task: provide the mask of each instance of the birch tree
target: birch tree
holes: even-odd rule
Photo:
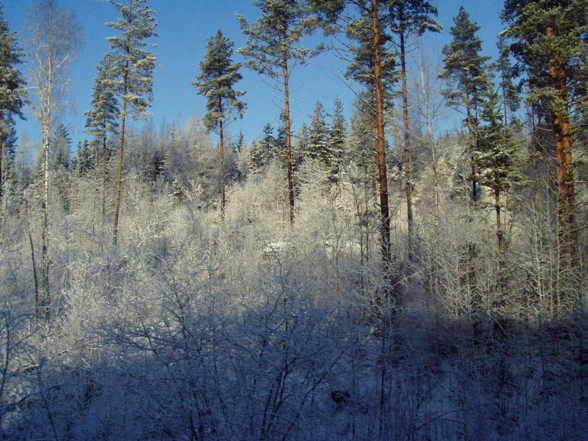
[[[50,319],[50,308],[51,302],[49,284],[50,261],[49,254],[49,231],[50,225],[48,209],[50,180],[49,175],[49,151],[52,130],[63,108],[65,96],[69,82],[69,68],[74,59],[81,42],[81,30],[72,11],[53,0],[36,0],[29,11],[27,27],[29,34],[29,51],[32,65],[31,74],[31,83],[36,98],[33,105],[35,115],[41,127],[42,141],[42,167],[43,195],[41,199],[42,225],[41,266],[40,289],[36,296],[36,313],[39,318]]]

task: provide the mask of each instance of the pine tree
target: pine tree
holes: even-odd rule
[[[437,9],[425,0],[392,0],[388,16],[391,32],[397,36],[397,44],[399,48],[402,88],[402,113],[404,138],[403,164],[405,193],[407,212],[408,240],[408,251],[409,259],[413,258],[414,244],[414,221],[412,196],[413,188],[412,180],[413,166],[411,139],[409,120],[409,110],[408,106],[409,100],[407,77],[406,57],[407,47],[406,41],[410,34],[422,35],[426,31],[440,32],[441,28],[440,24],[432,17],[437,16]]]
[[[206,126],[209,131],[219,131],[219,169],[221,216],[224,220],[225,202],[225,129],[226,121],[235,116],[242,117],[245,109],[245,103],[238,99],[246,93],[234,89],[234,86],[242,77],[239,71],[241,64],[232,62],[233,50],[233,43],[219,30],[213,38],[208,40],[206,57],[200,64],[200,72],[197,77],[197,81],[193,83],[201,94],[207,98],[207,113],[204,120]]]
[[[504,116],[504,123],[508,125],[515,122],[514,113],[520,108],[520,96],[522,89],[519,84],[515,84],[516,70],[511,61],[510,47],[507,43],[506,36],[502,34],[498,37],[497,46],[499,57],[496,62],[495,66],[499,77],[499,81],[498,85],[501,93],[502,107],[502,113]]]
[[[281,82],[284,100],[282,115],[285,137],[285,149],[287,168],[290,224],[294,222],[295,195],[294,188],[292,150],[292,126],[290,106],[290,76],[292,67],[297,64],[307,64],[309,59],[320,52],[321,48],[309,49],[300,46],[301,39],[312,32],[318,24],[318,20],[311,16],[311,10],[303,0],[260,0],[253,3],[263,11],[261,17],[253,24],[249,23],[244,17],[238,16],[243,33],[248,37],[246,46],[238,51],[249,59],[248,66],[261,74],[268,76]]]
[[[444,89],[443,93],[449,105],[464,111],[469,137],[469,150],[470,174],[469,179],[471,187],[470,199],[476,202],[479,198],[479,186],[474,157],[477,142],[476,138],[478,111],[490,86],[489,69],[487,63],[489,57],[480,55],[481,47],[481,41],[477,34],[479,27],[475,22],[471,21],[469,15],[462,6],[454,20],[454,24],[451,28],[452,42],[443,48],[444,60],[444,70],[439,76],[448,81],[448,88]]]
[[[23,54],[17,43],[17,39],[16,34],[11,32],[4,17],[3,4],[0,2],[0,204],[3,196],[5,176],[3,163],[5,159],[5,147],[14,123],[14,115],[24,119],[22,111],[24,105],[25,93],[24,87],[26,83],[22,74],[17,68],[17,65],[22,63]]]
[[[154,12],[147,4],[148,0],[127,0],[123,3],[113,0],[107,0],[117,8],[121,16],[118,21],[106,24],[121,33],[117,36],[107,37],[112,50],[113,87],[120,101],[120,139],[119,144],[115,210],[113,236],[113,244],[117,244],[118,238],[119,220],[123,194],[123,182],[126,122],[129,113],[134,117],[142,117],[147,110],[152,100],[153,72],[156,60],[153,54],[145,48],[148,39],[156,36],[155,29],[157,25],[154,16]]]
[[[588,101],[585,94],[586,90],[588,42],[586,36],[588,29],[588,0],[506,0],[502,16],[508,27],[505,34],[511,41],[510,49],[519,64],[520,71],[524,72],[529,90],[529,100],[533,105],[542,107],[546,114],[546,119],[551,126],[555,146],[554,150],[558,199],[558,230],[560,295],[555,299],[559,312],[575,309],[580,299],[578,286],[573,275],[578,262],[578,241],[573,163],[573,137],[574,131],[572,115],[581,111]]]
[[[477,206],[476,202],[480,200],[480,186],[476,158],[478,146],[479,111],[491,86],[489,74],[488,57],[480,55],[481,47],[481,41],[477,35],[479,26],[471,20],[469,15],[462,6],[454,19],[454,24],[451,28],[452,42],[443,48],[444,60],[444,69],[439,76],[447,81],[448,87],[442,91],[449,105],[465,113],[465,119],[468,135],[469,184],[471,188],[469,198],[469,211],[468,222],[473,221],[473,211]],[[478,283],[478,266],[479,246],[473,241],[469,241],[466,246],[463,280],[469,292],[471,307],[471,316],[475,337],[480,338],[480,326],[482,322],[482,299]]]
[[[357,64],[356,75],[358,79],[362,78],[372,86],[376,162],[378,167],[378,176],[380,207],[380,243],[385,276],[389,279],[392,262],[390,239],[390,215],[388,191],[388,176],[386,156],[385,121],[384,115],[387,98],[386,91],[386,75],[391,75],[391,69],[386,69],[386,63],[394,62],[385,50],[386,41],[389,37],[384,32],[390,0],[311,0],[310,4],[318,14],[327,31],[342,17],[343,13],[348,6],[356,7],[359,12],[359,18],[355,20],[355,25],[351,24],[354,28],[351,33],[357,35],[357,39],[363,43],[358,46],[363,49],[360,58],[356,55],[355,60],[361,59],[366,61]],[[388,280],[386,299],[378,300],[393,300],[389,295],[393,284],[392,280]]]

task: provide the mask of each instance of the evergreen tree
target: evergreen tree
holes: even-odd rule
[[[68,129],[61,123],[57,128],[50,144],[50,170],[68,170],[71,165],[71,148],[72,140]]]
[[[414,245],[414,221],[412,195],[413,187],[412,181],[413,165],[411,138],[409,123],[409,110],[408,106],[409,100],[407,77],[406,57],[407,47],[406,41],[410,34],[422,35],[426,31],[440,32],[441,28],[440,24],[432,18],[437,15],[437,10],[427,0],[392,0],[391,2],[388,16],[391,32],[397,36],[397,44],[399,48],[402,88],[402,107],[404,139],[403,164],[405,193],[407,212],[408,238],[408,248],[409,258],[412,258]]]
[[[107,38],[111,47],[113,86],[121,103],[120,116],[120,139],[119,144],[115,210],[113,236],[113,243],[117,245],[120,212],[122,202],[126,120],[129,113],[135,117],[143,117],[152,100],[153,71],[156,60],[152,53],[146,49],[148,39],[156,36],[155,29],[157,25],[154,16],[154,12],[147,4],[148,0],[127,0],[123,3],[113,0],[107,0],[117,8],[121,16],[118,21],[106,23],[120,34]]]
[[[499,76],[499,81],[498,85],[501,93],[502,105],[502,113],[504,116],[504,123],[508,126],[511,122],[515,122],[514,113],[520,108],[520,95],[522,92],[522,88],[514,82],[516,75],[516,70],[511,61],[510,49],[504,34],[500,34],[498,39],[497,46],[499,57],[496,63],[496,70]]]
[[[295,202],[292,151],[292,127],[290,107],[290,80],[291,68],[296,64],[307,64],[310,58],[318,53],[321,48],[311,49],[304,48],[299,45],[302,38],[312,32],[318,24],[317,20],[311,16],[311,10],[303,0],[260,0],[253,3],[263,11],[261,17],[253,24],[249,23],[244,17],[238,16],[242,30],[248,39],[245,47],[238,51],[249,59],[248,66],[262,74],[281,81],[282,85],[284,100],[282,115],[285,137],[285,152],[286,156],[290,218],[290,222],[294,223],[294,210]]]
[[[6,145],[14,123],[14,115],[24,119],[22,111],[24,105],[25,91],[25,81],[21,72],[17,69],[17,65],[22,63],[22,52],[17,43],[17,39],[16,34],[10,31],[8,24],[4,17],[3,4],[0,2],[0,202],[2,201],[5,176],[3,163],[5,158]]]
[[[558,230],[560,295],[555,299],[558,311],[574,310],[580,299],[579,290],[573,276],[578,260],[578,243],[573,162],[573,114],[585,110],[588,69],[586,58],[588,43],[586,36],[588,32],[588,0],[506,0],[502,16],[507,25],[506,35],[511,41],[510,49],[518,63],[519,70],[525,73],[529,90],[529,100],[533,105],[542,107],[546,114],[546,120],[551,126],[553,137],[558,199]]]
[[[499,298],[497,305],[501,307],[507,303],[508,288],[507,284],[505,256],[507,251],[505,235],[502,220],[502,210],[505,195],[519,179],[519,175],[515,166],[515,159],[517,146],[510,129],[506,124],[501,109],[498,93],[494,91],[489,91],[487,97],[483,103],[480,114],[480,126],[478,134],[478,147],[475,158],[479,172],[479,182],[492,190],[494,199],[495,219],[497,242]]]
[[[454,24],[451,28],[452,41],[443,48],[444,60],[444,69],[439,76],[447,81],[448,87],[442,91],[449,105],[454,107],[464,112],[468,135],[469,183],[470,187],[469,204],[470,214],[467,222],[473,221],[472,212],[476,203],[480,198],[480,192],[479,173],[477,167],[476,154],[478,146],[479,111],[491,86],[487,62],[489,57],[480,55],[481,47],[481,42],[477,34],[479,26],[471,20],[469,15],[462,6],[454,20]],[[479,246],[473,241],[468,241],[464,257],[464,282],[468,290],[471,304],[471,316],[475,338],[481,337],[482,309],[482,299],[478,282],[478,267]]]
[[[385,276],[389,279],[392,260],[390,242],[390,215],[388,191],[388,176],[386,156],[385,121],[384,117],[386,98],[386,75],[390,75],[391,70],[385,67],[389,57],[384,48],[388,37],[384,31],[390,0],[311,0],[310,4],[318,14],[325,28],[330,30],[332,24],[341,19],[346,8],[351,5],[360,12],[352,33],[361,36],[357,39],[365,44],[360,44],[366,53],[361,57],[368,62],[358,64],[356,78],[364,78],[372,84],[375,145],[376,161],[378,168],[378,176],[380,207],[380,230],[381,238],[380,243]],[[390,279],[385,297],[377,300],[393,300],[389,294],[393,283]]]
[[[330,155],[328,141],[328,130],[326,120],[324,107],[320,101],[317,101],[315,105],[311,122],[308,132],[308,142],[306,146],[305,157],[314,160],[319,160],[326,166],[328,166],[330,162]]]
[[[101,208],[102,224],[104,225],[106,221],[106,192],[108,181],[108,164],[111,156],[111,152],[108,146],[108,136],[118,134],[118,129],[119,123],[118,119],[120,112],[115,87],[116,75],[115,64],[116,58],[111,54],[106,54],[101,61],[97,68],[98,73],[95,79],[91,104],[93,108],[84,114],[87,116],[86,127],[86,131],[94,136],[93,144],[96,152],[100,151],[100,154],[96,153],[96,166],[99,159],[100,162],[102,179],[101,187]]]
[[[442,91],[449,105],[464,111],[469,137],[469,151],[470,173],[469,179],[471,187],[470,199],[476,202],[479,198],[479,186],[474,157],[477,143],[476,136],[478,120],[478,110],[490,86],[490,81],[487,62],[489,57],[480,55],[481,47],[481,41],[477,34],[479,27],[475,22],[471,21],[469,15],[462,6],[454,20],[454,24],[451,28],[452,42],[443,48],[444,60],[444,69],[439,76],[447,81],[448,87]]]
[[[259,141],[255,142],[250,152],[250,165],[253,172],[262,170],[276,157],[279,152],[279,148],[277,144],[277,141],[273,134],[274,128],[268,122],[263,129],[263,136]]]
[[[206,57],[200,64],[200,72],[194,84],[201,95],[207,97],[207,111],[204,122],[209,131],[219,131],[219,170],[221,213],[221,218],[224,218],[225,204],[225,127],[226,121],[234,115],[242,118],[245,108],[245,103],[238,99],[246,93],[234,89],[234,85],[243,77],[239,72],[241,65],[232,62],[233,50],[233,43],[219,30],[213,38],[208,40]]]
[[[346,137],[346,127],[345,118],[343,114],[343,105],[341,100],[338,96],[334,103],[334,110],[331,118],[331,122],[328,129],[328,141],[330,153],[330,160],[332,179],[337,180],[342,166],[345,153]]]
[[[78,143],[77,152],[75,163],[75,169],[78,176],[83,176],[87,174],[90,170],[94,169],[95,165],[95,158],[89,143],[86,139]]]

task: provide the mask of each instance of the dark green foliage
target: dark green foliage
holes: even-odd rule
[[[504,117],[500,109],[500,100],[497,92],[492,91],[488,93],[481,110],[480,115],[481,124],[478,130],[478,148],[475,156],[479,172],[479,178],[480,184],[500,193],[510,190],[516,182],[520,180],[520,176],[517,172],[515,165],[515,158],[518,146],[509,127],[505,124]]]
[[[283,151],[283,144],[281,144],[279,139],[274,136],[274,129],[269,123],[264,126],[263,132],[263,136],[259,141],[255,142],[250,152],[250,164],[252,171],[259,171],[264,169],[276,157]]]
[[[340,98],[336,98],[329,128],[328,137],[328,141],[330,153],[330,164],[333,175],[338,175],[342,164],[345,153],[346,137],[346,125],[345,118],[343,114],[343,105]]]
[[[147,4],[148,0],[128,0],[124,3],[113,0],[107,0],[119,10],[121,17],[118,21],[106,24],[121,33],[116,36],[112,36],[107,38],[112,50],[110,55],[113,79],[111,83],[113,88],[123,101],[129,105],[132,112],[138,116],[143,115],[152,100],[153,71],[155,66],[155,58],[151,52],[145,48],[148,44],[147,39],[156,36],[155,29],[157,25],[154,16],[154,12]]]
[[[315,30],[318,25],[318,20],[311,15],[311,9],[301,0],[261,0],[253,3],[261,10],[262,16],[254,23],[249,23],[243,16],[237,15],[242,31],[248,38],[245,46],[238,51],[248,59],[247,66],[264,75],[274,78],[279,78],[283,75],[282,70],[286,65],[307,64],[310,58],[321,51],[322,47],[311,49],[301,47],[300,42],[303,37]]]
[[[499,78],[498,84],[501,95],[504,117],[507,124],[515,119],[514,114],[520,107],[522,88],[520,83],[515,83],[517,69],[512,65],[511,58],[510,49],[506,41],[505,36],[501,34],[498,39],[497,46],[499,53],[499,57],[495,65]]]
[[[17,69],[17,65],[22,63],[23,54],[17,43],[17,38],[16,34],[10,31],[7,21],[4,18],[2,2],[0,5],[0,130],[2,136],[6,136],[10,130],[9,127],[13,122],[13,117],[17,116],[24,119],[22,111],[24,106],[25,92],[24,86],[26,84],[22,73]]]
[[[62,124],[57,127],[55,134],[50,143],[49,160],[49,166],[50,170],[69,169],[71,164],[71,148],[72,140],[68,129]]]
[[[96,167],[96,160],[95,155],[88,141],[84,140],[79,142],[77,149],[77,153],[75,161],[75,168],[77,172],[78,176],[83,176],[87,174]]]
[[[326,121],[325,109],[321,102],[317,100],[308,132],[308,142],[306,146],[305,158],[316,160],[320,160],[324,165],[328,165],[330,162],[330,154],[328,140],[328,129]]]
[[[388,2],[389,6],[389,13],[388,18],[392,33],[398,34],[407,34],[414,33],[421,36],[426,31],[438,32],[442,29],[441,25],[432,17],[437,16],[437,9],[429,2],[425,0],[392,0]]]
[[[84,114],[87,116],[86,128],[88,132],[95,136],[96,139],[102,143],[109,134],[117,134],[119,110],[118,101],[113,87],[116,78],[115,63],[116,58],[111,54],[107,54],[101,61],[97,68],[97,74],[93,90],[91,103],[92,109]]]
[[[241,64],[232,62],[233,50],[233,43],[218,30],[216,35],[208,40],[206,57],[200,64],[200,71],[194,84],[200,94],[207,98],[207,113],[204,118],[204,122],[208,130],[217,130],[222,122],[226,120],[232,115],[242,117],[246,104],[239,99],[246,92],[235,90],[234,86],[242,77],[239,71]]]
[[[357,43],[350,48],[352,56],[352,62],[347,66],[346,77],[354,80],[363,85],[367,90],[374,90],[374,67],[375,61],[373,56],[372,41],[372,36],[370,27],[369,16],[365,14],[360,17],[350,21],[346,27],[346,36]],[[384,94],[384,100],[385,108],[391,108],[396,94],[395,87],[399,79],[397,69],[396,54],[391,47],[391,36],[382,30],[381,46],[382,60],[382,82]]]
[[[449,105],[460,107],[467,107],[469,111],[475,113],[490,85],[490,76],[487,63],[490,57],[480,55],[481,49],[481,41],[477,34],[479,27],[476,23],[471,21],[469,15],[462,6],[454,20],[454,24],[451,28],[452,42],[443,48],[444,60],[444,68],[440,76],[448,82],[448,88],[444,89],[443,93]]]

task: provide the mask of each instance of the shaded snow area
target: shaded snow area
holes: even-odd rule
[[[429,441],[584,441],[588,432],[585,331],[579,319],[559,326],[515,321],[503,324],[506,330],[502,337],[475,339],[467,320],[447,314],[448,307],[431,298],[418,265],[397,261],[393,281],[382,279],[377,247],[362,265],[362,252],[339,222],[315,229],[278,229],[279,221],[272,218],[242,225],[236,223],[243,213],[229,209],[224,223],[165,197],[147,203],[131,192],[122,245],[116,250],[97,232],[82,229],[85,219],[69,216],[56,233],[53,319],[50,326],[35,323],[26,313],[29,281],[27,241],[17,224],[6,226],[16,240],[1,249],[1,273],[10,298],[21,301],[4,307],[0,316],[1,361],[0,410],[3,440],[39,440],[186,441],[190,440]],[[388,306],[386,297],[404,299]],[[139,218],[132,213],[148,213],[153,216]],[[325,225],[334,220],[321,216]]]

